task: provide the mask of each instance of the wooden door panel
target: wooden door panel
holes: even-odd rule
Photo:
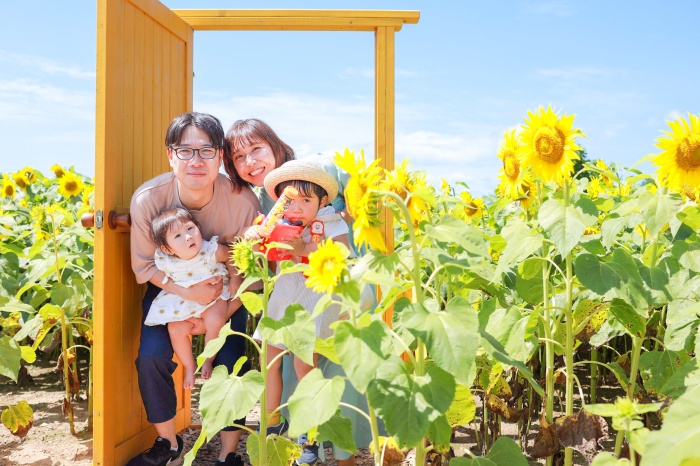
[[[163,143],[167,125],[175,116],[192,109],[192,28],[166,7],[154,0],[98,0],[97,67],[95,206],[106,217],[111,210],[127,211],[133,191],[143,182],[169,169]],[[95,230],[95,255],[94,322],[95,328],[94,465],[121,466],[132,456],[150,445],[156,434],[146,419],[138,387],[134,362],[137,355],[141,316],[140,301],[145,287],[136,284],[131,270],[129,235],[126,230],[111,230],[105,221],[104,227]],[[190,423],[189,394],[181,389],[178,394],[177,428],[184,428]],[[176,375],[176,386],[181,386],[181,370]]]

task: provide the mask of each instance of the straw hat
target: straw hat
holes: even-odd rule
[[[287,162],[267,174],[264,180],[264,186],[267,193],[274,201],[279,198],[275,193],[275,189],[281,182],[293,180],[302,180],[312,182],[322,187],[328,194],[328,202],[330,203],[336,196],[338,192],[338,184],[334,176],[324,170],[321,165],[311,160],[297,159]]]

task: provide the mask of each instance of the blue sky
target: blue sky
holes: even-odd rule
[[[522,123],[528,111],[547,104],[564,113],[576,115],[575,124],[589,136],[579,140],[591,159],[601,158],[628,167],[647,154],[658,151],[653,145],[670,118],[700,113],[699,2],[693,0],[645,1],[512,1],[490,2],[431,0],[318,0],[163,0],[170,8],[311,8],[420,10],[419,24],[405,26],[396,36],[396,160],[408,158],[413,168],[427,170],[431,180],[465,181],[477,196],[493,192],[500,162],[495,156],[505,131]],[[228,32],[196,32],[195,37],[194,109],[216,114],[227,128],[237,118],[257,117],[266,121],[302,156],[361,148],[373,156],[373,37],[372,33]],[[87,175],[94,175],[94,142],[96,7],[94,1],[24,0],[3,5],[5,20],[0,32],[0,131],[3,140],[0,172],[12,172],[29,165],[44,172],[55,162]]]

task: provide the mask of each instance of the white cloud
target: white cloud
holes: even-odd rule
[[[80,120],[87,120],[94,121],[94,114],[95,96],[94,89],[90,91],[76,91],[27,79],[17,79],[8,81],[0,81],[0,120],[32,120],[38,123],[51,121],[55,119],[64,120],[74,118]]]
[[[675,120],[679,118],[686,118],[687,120],[687,116],[683,114],[679,111],[674,109],[667,112],[664,116],[664,117],[667,122]]]
[[[195,95],[195,109],[213,114],[220,118],[226,130],[237,119],[258,118],[268,123],[282,139],[293,147],[298,157],[302,158],[319,154],[329,158],[346,147],[356,151],[363,149],[368,158],[374,158],[374,102],[370,99],[352,96],[341,98],[323,97],[315,95],[275,92],[268,95],[240,96],[224,99],[211,92]],[[467,183],[475,195],[491,193],[496,185],[500,163],[495,154],[504,132],[503,128],[455,122],[437,131],[413,129],[426,127],[426,116],[435,111],[424,106],[396,104],[397,127],[403,128],[395,134],[395,155],[396,163],[407,157],[413,169],[428,171],[428,180],[439,187],[441,178],[445,178],[452,183],[462,181]]]
[[[28,55],[21,55],[10,53],[0,50],[0,64],[11,67],[21,67],[33,69],[49,75],[64,75],[72,78],[84,80],[95,80],[96,75],[95,71],[88,71],[75,66],[61,64],[46,58]]]
[[[550,15],[562,17],[572,16],[575,12],[574,5],[568,1],[551,1],[547,2],[542,2],[530,5],[530,10],[536,13],[546,15]]]
[[[552,78],[568,80],[584,80],[593,78],[612,77],[616,74],[611,70],[593,66],[578,66],[576,67],[551,68],[535,70],[537,75],[547,78]]]
[[[362,69],[350,67],[346,67],[343,72],[341,76],[348,77],[359,77],[367,79],[374,79],[374,69],[370,68],[366,68]]]

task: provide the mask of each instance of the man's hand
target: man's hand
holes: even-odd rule
[[[258,225],[253,225],[247,229],[243,236],[246,240],[259,240],[263,239],[263,236],[261,230],[262,230],[260,226]]]
[[[185,292],[182,296],[186,299],[197,302],[204,305],[211,303],[220,296],[223,290],[223,281],[221,277],[213,277],[193,285],[188,288],[182,288]]]

